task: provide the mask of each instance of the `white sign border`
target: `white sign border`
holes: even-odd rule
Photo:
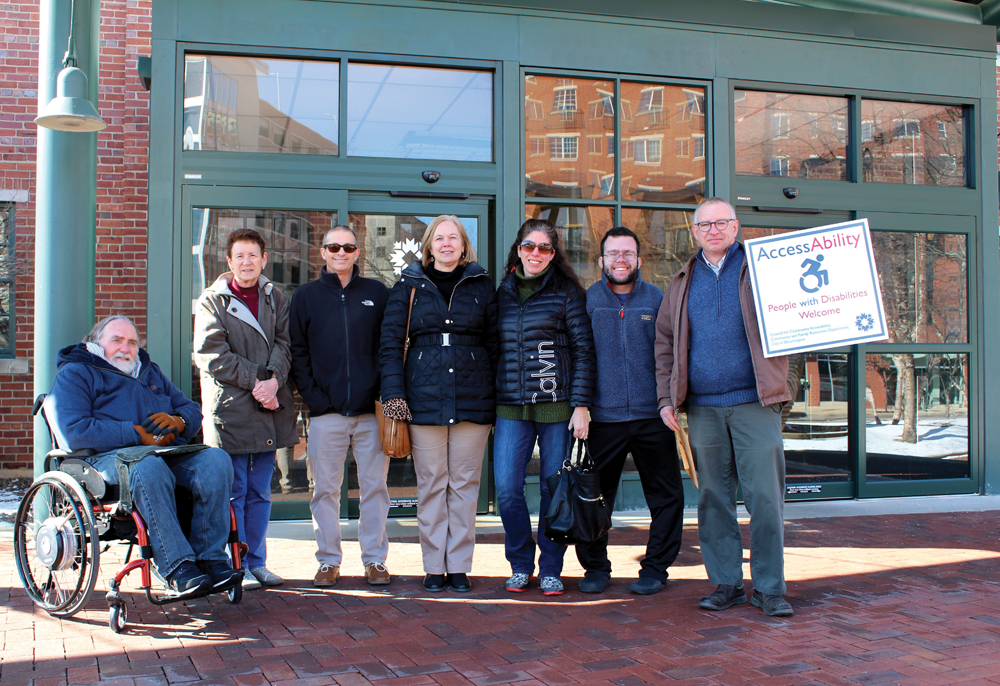
[[[751,283],[764,356],[771,357],[795,354],[878,341],[886,341],[888,336],[881,290],[874,258],[869,226],[867,217],[809,229],[797,230],[793,233],[785,233],[744,240],[744,247],[747,252],[747,261],[750,273]],[[753,258],[753,247],[778,240],[787,240],[790,236],[805,237],[860,226],[863,230],[868,270],[871,285],[876,295],[878,315],[875,320],[882,329],[873,333],[865,334],[836,341],[828,341],[820,344],[778,349],[772,349],[769,343],[757,281],[756,262]]]

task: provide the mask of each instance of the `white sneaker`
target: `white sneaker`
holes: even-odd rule
[[[261,584],[265,586],[277,586],[284,583],[284,579],[270,571],[265,566],[260,566],[249,570],[253,577]]]
[[[255,576],[248,570],[244,570],[244,574],[242,582],[242,588],[244,591],[253,590],[261,588],[261,584]]]

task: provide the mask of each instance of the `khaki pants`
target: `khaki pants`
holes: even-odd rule
[[[427,574],[471,573],[475,538],[475,521],[484,450],[492,426],[462,422],[452,426],[409,426],[418,491],[418,523],[424,569]]]
[[[360,512],[358,535],[364,565],[375,562],[385,563],[388,552],[388,538],[385,528],[390,502],[386,480],[390,459],[382,453],[379,445],[377,420],[373,413],[348,417],[337,414],[320,415],[311,419],[307,450],[315,486],[310,504],[317,547],[316,558],[323,564],[339,566],[342,560],[340,521],[340,496],[348,447],[352,448],[357,466],[360,494]]]

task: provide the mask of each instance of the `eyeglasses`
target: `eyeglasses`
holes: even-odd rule
[[[616,261],[620,259],[623,259],[629,262],[634,262],[637,258],[637,253],[633,251],[609,251],[602,256],[611,261]]]
[[[536,244],[528,240],[520,242],[520,246],[525,252],[530,253],[536,249],[537,249],[540,254],[545,255],[550,254],[554,252],[554,247],[548,243],[542,243]]]
[[[338,253],[342,249],[347,254],[351,254],[358,250],[357,244],[342,244],[332,243],[323,245],[323,248],[332,253]]]
[[[693,226],[703,233],[708,233],[713,227],[719,231],[724,231],[734,219],[720,219],[720,220],[701,222],[694,224]]]

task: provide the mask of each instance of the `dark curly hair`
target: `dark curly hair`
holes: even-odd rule
[[[521,261],[518,251],[519,246],[526,236],[535,231],[543,231],[547,236],[555,251],[553,258],[549,265],[552,271],[552,280],[554,285],[558,286],[565,283],[569,283],[581,293],[586,292],[569,262],[564,250],[561,246],[559,236],[555,228],[550,222],[540,219],[529,219],[522,224],[510,249],[504,273],[509,274],[514,271]]]

